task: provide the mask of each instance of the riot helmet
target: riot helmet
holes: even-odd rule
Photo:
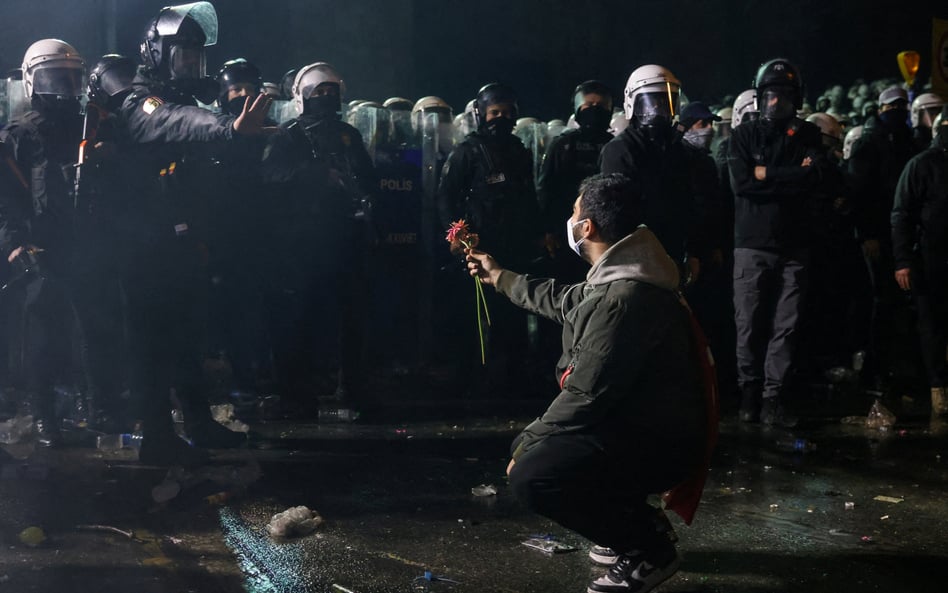
[[[328,118],[339,118],[341,114],[341,102],[345,92],[345,83],[333,66],[325,62],[316,62],[300,69],[294,80],[292,88],[293,99],[299,114],[311,115],[319,119]]]
[[[478,130],[496,136],[505,136],[511,133],[518,117],[519,111],[516,94],[510,86],[500,83],[489,83],[479,90],[473,103],[473,115]]]
[[[760,113],[760,117],[766,120],[785,120],[794,116],[797,110],[802,109],[803,101],[803,85],[801,76],[798,68],[786,59],[779,58],[768,61],[760,66],[755,77],[754,86],[757,92],[757,109]]]
[[[612,116],[609,129],[613,136],[616,136],[624,131],[629,126],[629,122],[625,115],[624,111],[615,111]]]
[[[109,54],[102,57],[95,65],[89,75],[87,90],[89,101],[94,104],[111,111],[115,111],[131,90],[133,80],[137,71],[137,63],[130,58],[116,54]]]
[[[948,105],[944,105],[940,113],[936,117],[933,122],[933,137],[936,137],[943,133],[947,133],[945,131],[948,127]]]
[[[430,122],[433,118],[437,125],[437,133],[439,140],[438,149],[446,152],[454,144],[454,128],[452,108],[442,99],[436,96],[425,96],[414,103],[412,110],[412,124],[415,132],[421,134],[426,129],[426,121]]]
[[[383,107],[392,111],[404,111],[411,112],[413,109],[414,103],[408,99],[401,97],[392,97],[383,101]]]
[[[912,102],[910,115],[912,127],[917,128],[922,127],[929,128],[933,127],[934,120],[940,113],[945,102],[939,95],[929,92],[921,94]]]
[[[844,138],[842,150],[842,155],[844,160],[848,160],[851,156],[853,148],[855,144],[863,134],[864,128],[862,125],[851,128],[847,133]]]
[[[255,96],[261,92],[263,82],[260,70],[254,65],[242,57],[226,62],[219,71],[216,79],[219,87],[218,104],[222,112],[231,115],[239,115],[242,111],[247,98]],[[231,91],[237,96],[230,98]]]
[[[607,129],[611,118],[613,103],[613,95],[611,89],[603,82],[596,80],[589,80],[582,83],[575,88],[573,94],[573,114],[581,127],[603,131]]]
[[[275,83],[271,82],[263,82],[261,86],[261,91],[270,97],[274,100],[278,100],[282,99],[282,93],[279,85]]]
[[[216,11],[210,2],[203,1],[162,8],[158,15],[148,24],[140,49],[142,61],[146,67],[156,72],[160,76],[173,81],[191,81],[204,79],[206,75],[206,64],[205,47],[216,44],[218,33],[218,20]]]
[[[43,39],[32,44],[25,53],[22,65],[22,79],[27,99],[39,96],[46,100],[78,102],[83,93],[84,62],[78,51],[72,45],[57,39]]]
[[[561,119],[551,119],[547,124],[547,138],[550,139],[560,135],[564,131],[566,126],[565,122]]]
[[[716,137],[721,138],[727,138],[730,134],[732,127],[732,122],[734,111],[733,107],[729,106],[719,108],[715,115],[721,118],[720,121],[713,122],[713,127]]]
[[[743,123],[758,119],[759,113],[757,110],[756,89],[749,89],[740,93],[734,101],[731,129],[735,129]]]
[[[818,112],[810,115],[805,121],[815,124],[820,130],[824,147],[833,150],[838,150],[842,147],[843,128],[838,120],[831,115],[826,113]]]
[[[278,86],[280,90],[281,98],[288,101],[293,101],[293,93],[292,89],[295,78],[298,71],[297,69],[291,69],[284,74]]]
[[[625,90],[624,107],[626,118],[637,127],[670,127],[679,112],[681,100],[681,83],[668,69],[658,65],[644,65],[633,71],[627,82]]]

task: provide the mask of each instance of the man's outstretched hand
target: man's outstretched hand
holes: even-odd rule
[[[266,94],[261,93],[251,102],[251,97],[246,98],[241,114],[237,117],[233,124],[234,130],[238,133],[251,136],[256,135],[273,133],[278,128],[272,127],[265,127],[264,124],[272,102],[272,98]]]
[[[471,249],[465,249],[464,251],[470,275],[480,279],[482,283],[487,285],[496,286],[496,282],[503,270],[493,257],[486,253]]]

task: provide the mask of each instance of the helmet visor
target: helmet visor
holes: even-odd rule
[[[197,47],[190,45],[185,46],[176,44],[171,46],[170,59],[170,75],[172,80],[185,80],[192,79],[194,80],[204,78],[206,73],[206,59],[203,47]]]
[[[67,97],[78,97],[82,95],[83,81],[83,70],[76,68],[50,67],[37,69],[33,74],[33,94],[53,95]]]
[[[660,120],[670,122],[674,116],[678,113],[680,105],[680,96],[678,90],[670,86],[664,91],[655,91],[640,93],[635,96],[633,107],[633,115],[642,123],[647,125]]]
[[[764,119],[778,120],[791,117],[796,113],[795,102],[797,94],[796,90],[790,87],[780,86],[773,86],[760,91],[758,97],[758,105],[760,114]]]

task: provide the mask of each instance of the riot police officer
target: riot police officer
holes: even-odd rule
[[[524,267],[538,254],[542,228],[534,186],[533,161],[530,153],[512,132],[518,115],[518,103],[513,89],[505,84],[493,83],[481,87],[472,106],[476,129],[454,148],[443,170],[438,193],[438,208],[443,230],[453,222],[463,218],[480,237],[480,246],[502,261]],[[523,356],[526,349],[526,319],[522,311],[488,292],[488,304],[492,321],[489,340],[487,389],[494,391],[510,388],[513,378],[523,378]],[[464,339],[466,343],[475,345],[478,339],[472,335]],[[476,358],[472,352],[462,360],[469,362]],[[464,278],[463,287],[470,288]],[[471,326],[458,328],[463,331]]]
[[[15,288],[7,291],[16,293],[25,366],[23,370],[41,446],[54,446],[61,443],[60,420],[55,411],[54,381],[72,379],[62,375],[71,368],[70,346],[74,325],[72,294],[81,279],[73,274],[76,243],[75,227],[74,174],[82,132],[81,99],[83,92],[84,62],[78,51],[66,42],[55,39],[43,39],[31,45],[25,53],[22,69],[24,88],[32,109],[8,123],[0,135],[4,160],[0,196],[0,257],[13,266]]]
[[[539,201],[544,213],[545,229],[548,233],[559,233],[564,218],[569,216],[582,180],[599,172],[599,155],[602,149],[613,137],[609,130],[612,114],[613,94],[606,84],[597,80],[589,80],[578,85],[573,92],[573,111],[580,128],[566,130],[551,142],[544,157],[537,190]],[[571,266],[573,273],[571,277],[579,281],[583,266]],[[571,257],[559,258],[569,265],[577,261],[573,254],[567,254]]]
[[[268,378],[269,353],[265,319],[263,274],[267,257],[257,243],[246,241],[249,230],[254,229],[262,244],[269,244],[272,227],[267,217],[271,212],[263,195],[261,160],[266,141],[263,136],[238,136],[232,141],[215,142],[208,145],[209,153],[199,180],[206,182],[204,194],[208,197],[209,223],[207,237],[210,283],[210,339],[212,352],[223,352],[233,372],[233,389],[249,394],[256,393],[258,382]],[[242,57],[225,62],[217,74],[218,93],[217,102],[223,114],[239,116],[248,97],[256,97],[264,90],[260,69]],[[268,119],[266,125],[275,127],[276,123]]]
[[[77,270],[87,279],[72,296],[82,328],[82,352],[90,378],[86,390],[89,424],[104,432],[115,433],[128,431],[127,402],[119,396],[127,387],[127,347],[124,328],[124,309],[121,296],[120,277],[126,244],[136,232],[122,225],[122,210],[128,207],[128,196],[134,187],[117,149],[123,141],[123,128],[117,113],[130,92],[138,63],[125,55],[109,54],[100,58],[90,72],[87,86],[88,102],[85,116],[81,163],[76,172],[75,201],[81,221],[76,227],[78,242]]]
[[[807,282],[809,200],[814,187],[822,178],[826,161],[818,127],[797,118],[796,111],[802,107],[803,87],[799,70],[786,59],[773,59],[759,67],[755,81],[760,118],[740,125],[732,131],[728,157],[731,185],[735,199],[734,301],[736,314],[738,378],[742,392],[740,419],[792,427],[797,420],[783,408],[796,355],[796,347]]]
[[[140,48],[142,64],[121,110],[127,137],[123,152],[139,183],[135,189],[136,209],[128,213],[138,231],[134,243],[129,246],[131,262],[124,274],[133,365],[133,384],[141,402],[145,433],[139,457],[145,463],[172,464],[201,461],[203,454],[175,436],[171,419],[169,393],[172,388],[185,408],[185,429],[197,447],[233,447],[244,441],[243,435],[231,432],[211,419],[202,373],[206,296],[205,202],[200,190],[207,185],[198,178],[205,171],[199,164],[210,142],[230,142],[241,136],[261,135],[269,103],[269,97],[246,98],[240,115],[217,114],[197,106],[196,100],[209,105],[218,94],[218,84],[205,76],[205,46],[217,43],[217,14],[208,1],[164,8],[149,22]]]
[[[375,239],[371,228],[372,200],[377,181],[372,162],[358,131],[340,119],[345,82],[333,66],[321,61],[300,68],[291,87],[298,116],[281,125],[280,132],[272,136],[264,152],[264,178],[279,209],[276,220],[283,232],[274,240],[282,259],[275,263],[281,271],[281,302],[270,304],[278,320],[273,329],[278,370],[285,388],[300,391],[322,389],[310,375],[315,368],[324,376],[336,371],[334,398],[360,405],[365,395],[362,373],[363,341],[362,314],[366,292],[365,260],[369,244]]]
[[[699,268],[698,260],[689,249],[689,240],[696,222],[693,209],[694,198],[689,175],[683,174],[687,169],[687,156],[681,142],[682,131],[677,125],[680,103],[681,84],[669,70],[659,65],[644,65],[631,73],[625,89],[624,109],[630,125],[603,148],[600,159],[602,174],[621,173],[631,178],[642,187],[645,223],[657,236],[666,250],[679,265],[688,262],[688,272],[682,278],[697,276]]]

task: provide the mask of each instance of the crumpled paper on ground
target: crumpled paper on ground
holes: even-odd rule
[[[272,538],[285,538],[309,535],[325,521],[318,513],[305,506],[296,506],[273,516],[267,526],[267,531]]]

